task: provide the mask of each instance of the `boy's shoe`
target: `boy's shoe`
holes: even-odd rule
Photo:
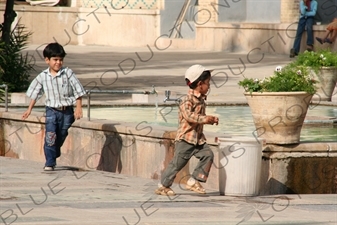
[[[175,194],[175,192],[170,188],[169,188],[162,186],[155,190],[155,194],[159,195],[168,196],[174,196]]]
[[[325,43],[324,42],[321,38],[317,37],[316,36],[316,40],[321,44]]]
[[[293,58],[299,54],[297,53],[296,53],[294,48],[293,47],[290,51],[290,58]]]
[[[330,44],[332,44],[332,42],[329,38],[325,38],[324,41]]]
[[[192,185],[190,185],[186,184],[186,189],[202,194],[206,194],[206,191],[198,181],[197,181]]]
[[[313,46],[311,45],[307,45],[307,51],[312,52],[313,50]]]
[[[54,167],[52,166],[45,166],[44,169],[44,171],[54,171]]]

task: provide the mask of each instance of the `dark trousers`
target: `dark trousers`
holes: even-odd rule
[[[192,175],[193,178],[201,182],[206,182],[213,162],[214,156],[213,152],[207,144],[199,145],[195,146],[184,141],[178,141],[175,145],[175,151],[173,159],[163,173],[161,180],[161,184],[166,187],[170,187],[175,179],[176,175],[188,162],[192,156],[195,156],[199,161]]]
[[[314,41],[313,36],[313,28],[314,18],[312,17],[301,17],[298,23],[298,25],[295,39],[293,47],[295,51],[295,53],[299,53],[300,49],[301,41],[303,32],[306,30],[307,32],[307,45],[308,45],[312,46]]]
[[[74,121],[75,121],[74,116],[74,111],[72,107],[68,107],[66,110],[62,111],[56,110],[50,107],[46,107],[45,133],[44,151],[46,160],[45,166],[56,166],[56,158],[60,157],[61,153],[60,149],[64,142],[68,134],[68,130]]]

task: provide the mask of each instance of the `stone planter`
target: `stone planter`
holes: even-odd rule
[[[313,97],[312,99],[316,101],[331,101],[332,96],[337,82],[337,68],[335,67],[322,67],[317,73],[313,72],[315,78],[320,82],[316,84],[317,88],[317,92],[316,93]]]
[[[254,92],[251,94],[248,92],[244,93],[244,94],[251,109],[254,122],[256,129],[254,132],[255,136],[265,139],[266,143],[277,144],[295,144],[300,142],[300,133],[312,95],[305,92],[266,92],[262,93]]]

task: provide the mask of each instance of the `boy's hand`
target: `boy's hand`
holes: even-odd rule
[[[211,125],[215,124],[218,125],[219,120],[218,117],[212,116],[206,116],[206,124],[213,124]]]
[[[82,118],[83,116],[83,111],[81,107],[76,107],[74,114],[75,119],[77,120]]]
[[[212,124],[218,125],[219,122],[219,118],[218,117],[214,117],[214,123]]]
[[[24,120],[29,117],[30,113],[31,115],[31,109],[30,111],[29,109],[25,111],[22,116],[22,120]]]
[[[36,102],[35,100],[31,99],[28,109],[23,113],[22,118],[24,120],[30,116],[28,115],[30,115],[33,108]]]

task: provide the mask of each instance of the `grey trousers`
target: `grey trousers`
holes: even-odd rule
[[[195,156],[199,161],[192,175],[193,178],[201,182],[206,182],[213,162],[214,156],[213,152],[207,144],[199,145],[195,146],[184,141],[179,141],[175,143],[175,151],[174,156],[172,160],[168,166],[162,174],[161,180],[161,184],[166,187],[170,187],[175,179],[176,175],[188,162],[192,156]]]

